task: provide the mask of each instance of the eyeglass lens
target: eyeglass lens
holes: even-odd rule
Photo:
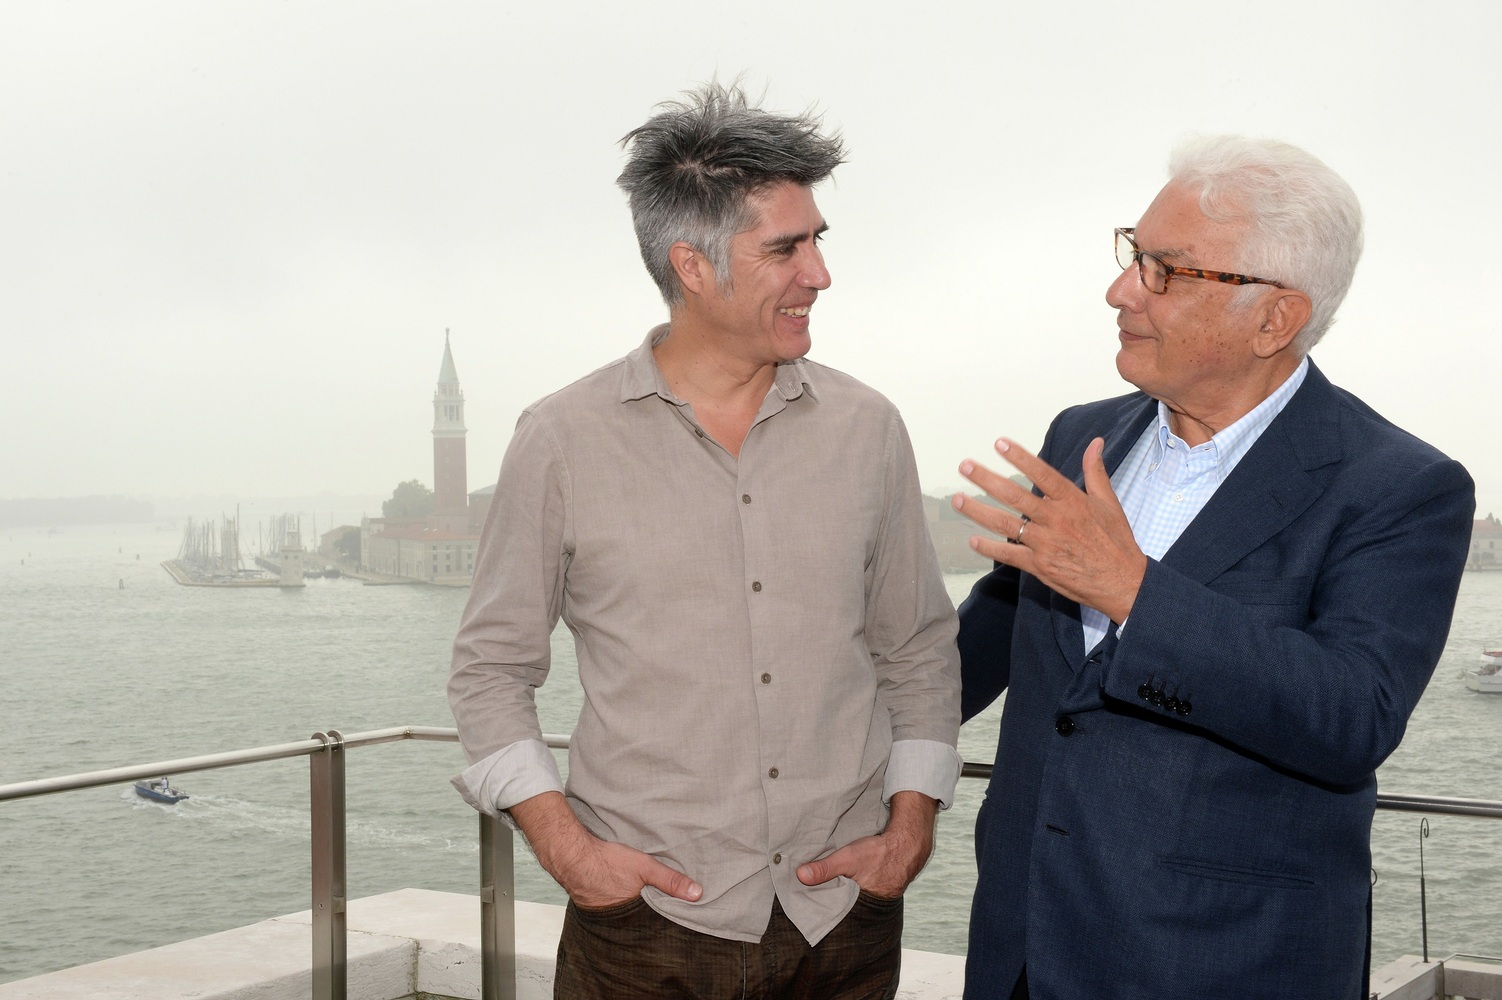
[[[1115,236],[1115,247],[1118,264],[1124,270],[1137,265],[1140,279],[1145,287],[1151,292],[1159,294],[1166,290],[1168,272],[1162,261],[1152,254],[1140,252],[1136,247],[1128,234],[1118,230]]]

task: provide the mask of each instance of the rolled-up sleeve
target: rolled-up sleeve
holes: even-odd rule
[[[949,806],[960,774],[960,758],[955,750],[960,722],[960,666],[956,639],[959,623],[943,581],[930,536],[910,440],[900,418],[893,413],[884,486],[886,507],[877,546],[867,574],[867,635],[882,698],[891,716],[893,742],[882,798],[902,790],[918,790]]]
[[[526,739],[508,745],[465,769],[451,781],[466,802],[476,809],[511,823],[504,810],[537,795],[552,791],[563,792],[564,787],[561,775],[551,751],[543,741]]]
[[[568,547],[568,471],[549,429],[530,410],[523,413],[506,454],[478,549],[470,596],[455,640],[448,694],[469,768],[453,781],[467,801],[486,812],[503,809],[541,791],[562,787],[556,766],[542,739],[533,695],[547,678],[551,656],[551,635],[560,615]]]

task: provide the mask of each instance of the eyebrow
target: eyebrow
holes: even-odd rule
[[[1178,248],[1165,248],[1148,251],[1166,262],[1183,266],[1196,266],[1194,255],[1186,250]]]
[[[790,249],[802,242],[820,237],[830,228],[827,222],[821,222],[820,226],[811,234],[803,233],[783,235],[770,238],[762,244],[763,249],[774,252]]]

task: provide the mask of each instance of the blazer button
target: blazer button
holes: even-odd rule
[[[1192,704],[1187,700],[1180,700],[1174,710],[1179,714],[1185,716],[1189,715],[1192,710]]]
[[[1144,682],[1137,690],[1139,698],[1145,701],[1151,701],[1152,689],[1148,683]]]
[[[1157,707],[1162,707],[1165,701],[1165,697],[1161,689],[1154,689],[1151,693],[1149,700],[1151,704]]]
[[[1068,737],[1073,733],[1075,726],[1072,720],[1068,715],[1057,718],[1055,727],[1058,734],[1063,737]]]
[[[1168,711],[1177,713],[1180,707],[1180,703],[1178,699],[1172,696],[1165,698],[1164,707]]]

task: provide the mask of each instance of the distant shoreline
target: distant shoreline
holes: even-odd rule
[[[78,526],[84,525],[149,523],[155,519],[155,506],[151,501],[117,496],[90,496],[75,498],[48,498],[0,500],[0,528]]]

